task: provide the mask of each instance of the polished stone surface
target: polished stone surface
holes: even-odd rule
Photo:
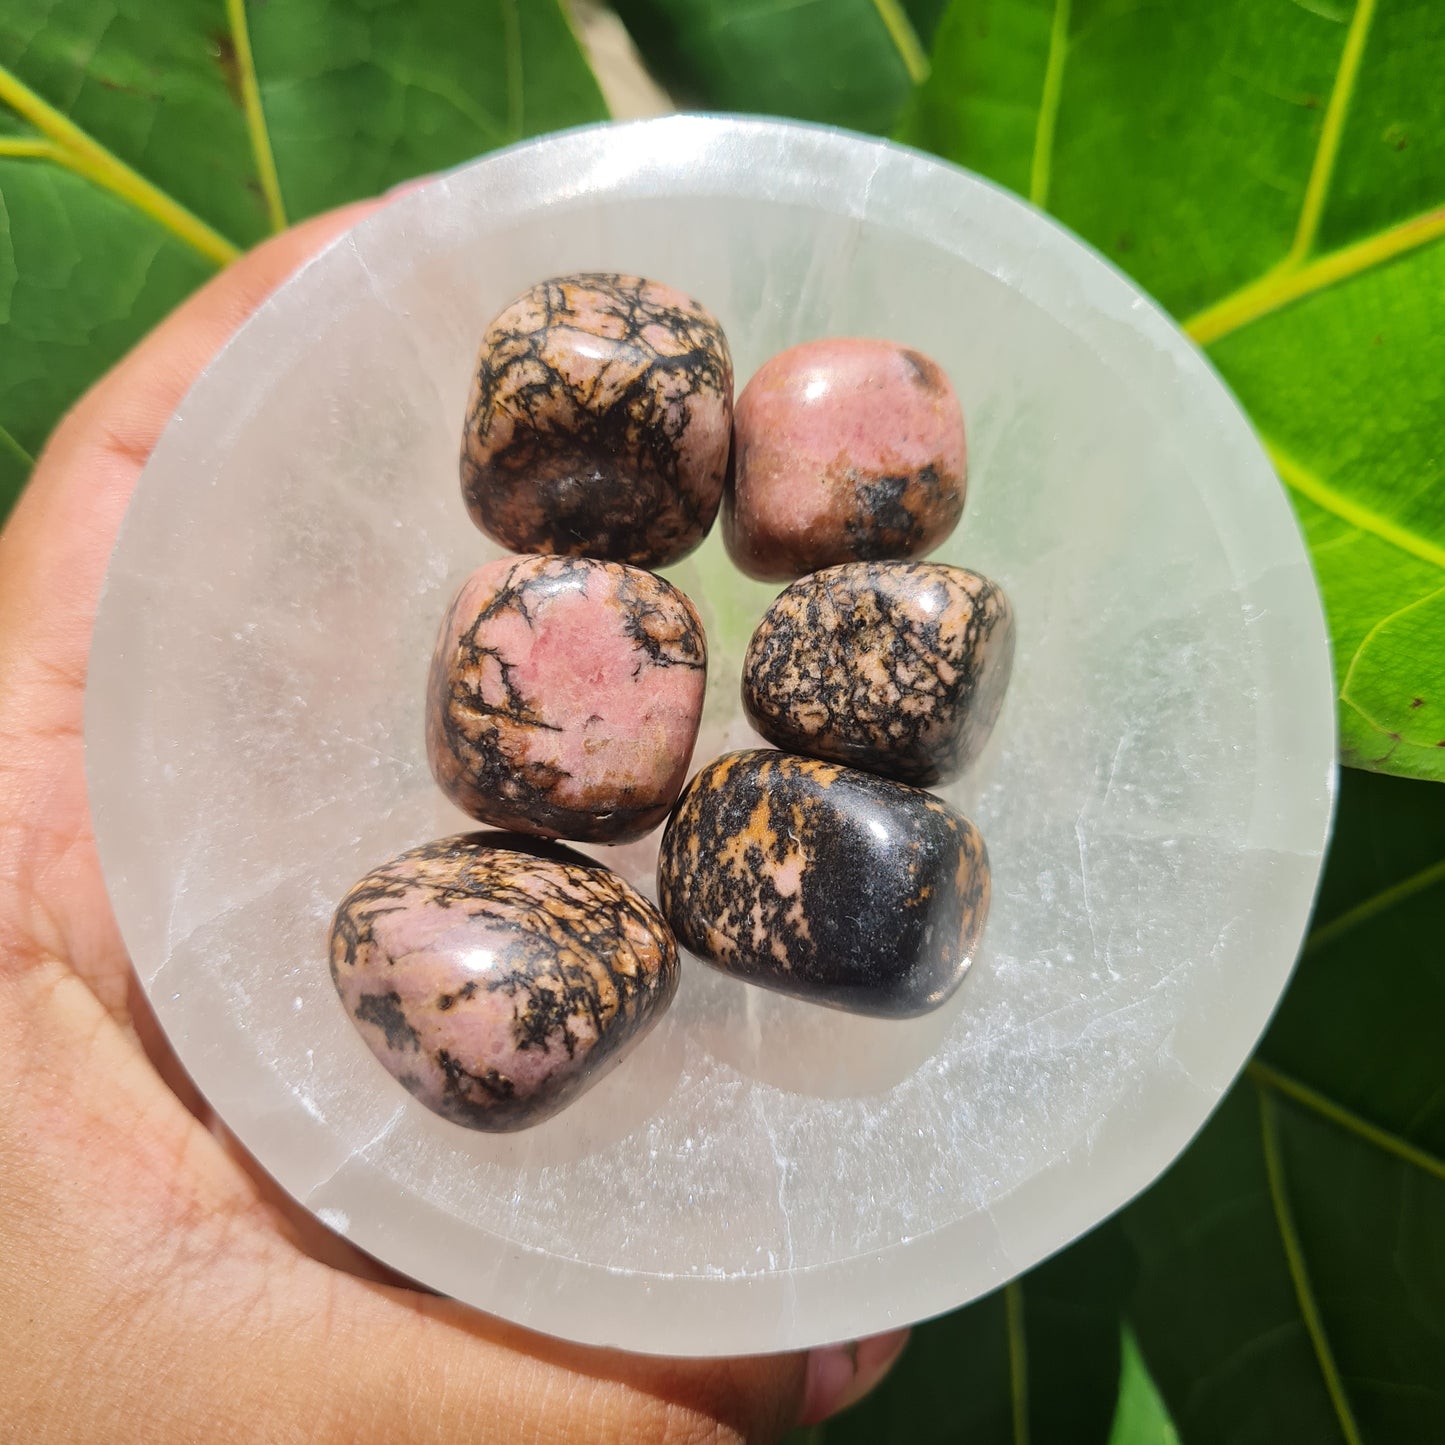
[[[781,581],[845,561],[912,557],[929,551],[945,539],[961,517],[966,489],[966,446],[963,414],[953,388],[939,364],[915,350],[888,341],[842,337],[808,341],[772,357],[755,373],[736,401],[735,476],[723,503],[723,530],[730,554],[748,576]]]
[[[697,774],[683,795],[662,839],[658,876],[659,905],[681,943],[729,974],[810,1001],[869,1015],[906,1019],[931,1011],[951,997],[969,966],[985,921],[990,897],[989,863],[982,836],[966,818],[929,793],[861,772],[768,749],[727,753]]]
[[[977,757],[992,732],[1011,674],[1015,642],[1013,610],[1001,587],[974,571],[936,563],[882,562],[846,564],[800,578],[775,599],[753,633],[744,662],[741,698],[750,721],[763,736],[780,747],[924,786],[954,779]]]
[[[463,496],[472,518],[483,531],[513,551],[585,555],[653,567],[675,562],[698,546],[716,517],[728,462],[733,399],[732,358],[720,324],[707,308],[670,286],[626,274],[582,273],[538,282],[490,322],[480,346],[463,434],[461,469]]]
[[[565,848],[481,832],[444,839],[407,852],[370,872],[350,890],[334,915],[330,946],[331,976],[349,1017],[380,1062],[413,1096],[440,1115],[466,1127],[495,1132],[526,1128],[553,1115],[604,1076],[653,1026],[671,1001],[678,979],[677,945],[654,907],[616,874]]]
[[[535,835],[618,843],[641,836],[662,822],[682,787],[696,739],[706,684],[707,650],[702,626],[691,602],[669,582],[639,568],[581,558],[549,556],[502,559],[481,567],[462,585],[447,614],[434,652],[428,689],[427,751],[434,778],[456,805],[480,820]]]

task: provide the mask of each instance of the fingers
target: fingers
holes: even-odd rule
[[[525,1440],[550,1445],[582,1439],[604,1445],[608,1442],[774,1442],[798,1425],[819,1423],[858,1402],[882,1381],[904,1351],[910,1332],[905,1328],[858,1342],[798,1353],[718,1359],[665,1359],[575,1345],[531,1332],[441,1298],[419,1298],[410,1292],[358,1284],[346,1286],[369,1294],[368,1309],[385,1300],[413,1311],[415,1323],[395,1338],[406,1343],[360,1403],[376,1433],[358,1436],[355,1415],[336,1421],[339,1438],[382,1441],[399,1437],[442,1441]]]
[[[413,1312],[415,1323],[393,1337],[397,1344],[379,1378],[374,1376],[357,1402],[362,1416],[348,1413],[335,1421],[336,1438],[348,1440],[426,1439],[439,1441],[518,1440],[554,1445],[585,1439],[591,1445],[689,1442],[776,1442],[796,1425],[821,1422],[856,1403],[880,1383],[902,1353],[910,1332],[904,1330],[810,1352],[723,1359],[666,1359],[584,1347],[542,1336],[439,1298],[348,1282],[347,1288],[370,1296],[363,1313],[384,1303],[398,1303]],[[364,1417],[373,1433],[357,1428]]]
[[[803,1401],[798,1423],[805,1426],[820,1422],[860,1401],[881,1383],[901,1355],[912,1333],[906,1327],[848,1344],[815,1349],[810,1353]]]
[[[807,1375],[807,1356],[796,1354],[721,1360],[672,1360],[577,1346],[535,1334],[445,1300],[348,1281],[337,1296],[348,1303],[332,1311],[333,1326],[348,1338],[374,1339],[382,1331],[391,1342],[385,1357],[373,1356],[360,1384],[328,1399],[325,1427],[313,1439],[357,1445],[413,1439],[441,1442],[526,1441],[536,1445],[567,1445],[582,1439],[590,1445],[719,1445],[723,1442],[778,1442],[798,1419]],[[344,1358],[348,1348],[332,1339],[326,1353]],[[410,1319],[397,1329],[396,1311]]]
[[[577,1382],[569,1387],[586,1407],[580,1417],[576,1407],[559,1411],[554,1403],[537,1422],[541,1438],[560,1442],[582,1437],[604,1441],[729,1441],[768,1442],[780,1439],[798,1420],[806,1387],[808,1357],[802,1353],[711,1359],[670,1359],[581,1346],[539,1335],[502,1321],[479,1316],[449,1301],[433,1300],[423,1306],[432,1319],[462,1333],[480,1322],[496,1341],[507,1348],[523,1368],[554,1385],[559,1377]],[[460,1430],[446,1439],[464,1438]]]

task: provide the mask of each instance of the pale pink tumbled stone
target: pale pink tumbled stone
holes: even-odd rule
[[[791,579],[834,564],[913,557],[933,549],[949,534],[961,516],[966,488],[966,451],[963,415],[950,382],[935,361],[896,343],[863,338],[827,338],[796,346],[766,361],[738,397],[735,413],[735,476],[723,499],[724,539],[737,565],[749,575],[766,580]]]
[[[430,671],[426,746],[437,784],[466,812],[483,821],[536,835],[617,843],[639,837],[663,820],[681,789],[696,738],[706,681],[706,642],[692,602],[663,578],[624,564],[560,556],[501,559],[476,570],[460,589],[443,624]]]
[[[335,914],[330,941],[330,973],[348,1015],[376,1057],[425,1106],[464,1126],[492,1131],[521,1129],[549,1117],[602,1077],[649,1031],[677,989],[676,943],[655,908],[615,873],[567,849],[501,834],[479,833],[447,838],[409,851],[372,870],[350,890]]]

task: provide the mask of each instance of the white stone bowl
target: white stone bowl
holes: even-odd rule
[[[1332,805],[1333,693],[1322,614],[1302,542],[1280,486],[1237,406],[1198,352],[1130,282],[1047,218],[974,176],[906,150],[836,131],[752,120],[674,118],[573,132],[502,152],[430,183],[368,219],[281,289],[210,366],[164,434],[126,519],[97,623],[87,707],[88,770],[101,859],[136,971],[183,1063],[225,1122],[288,1192],[334,1229],[417,1281],[538,1330],[633,1350],[696,1355],[777,1350],[867,1334],[946,1310],[992,1289],[1091,1227],[1149,1183],[1187,1143],[1244,1062],[1289,976],[1316,882]],[[1017,606],[1020,647],[1010,696],[986,756],[947,796],[983,828],[995,865],[993,914],[973,974],[941,1013],[908,1023],[857,1019],[749,988],[687,960],[676,1006],[633,1056],[570,1110],[526,1134],[487,1137],[434,1118],[385,1075],[344,1015],[328,979],[325,936],[333,906],[355,878],[397,851],[466,826],[430,783],[422,746],[423,678],[435,628],[453,585],[497,550],[469,525],[459,497],[455,456],[474,349],[486,320],[540,277],[578,269],[640,271],[685,289],[715,309],[733,342],[740,384],[772,352],[818,334],[886,335],[936,356],[953,378],[970,424],[970,491],[962,525],[938,555],[1000,579]],[[714,657],[698,763],[753,740],[740,714],[737,671],[749,631],[776,589],[743,580],[713,539],[671,574],[701,605]],[[609,856],[650,893],[657,834]]]

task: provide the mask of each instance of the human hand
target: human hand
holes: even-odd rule
[[[335,1442],[768,1440],[841,1409],[878,1381],[903,1347],[905,1332],[809,1354],[718,1360],[668,1360],[566,1345],[406,1286],[295,1208],[213,1121],[166,1046],[137,986],[108,904],[92,836],[83,772],[82,697],[95,605],[117,528],[141,468],[192,380],[253,309],[302,262],[381,202],[363,202],[293,228],[244,257],[191,299],[82,399],[53,437],[0,541],[0,1294],[7,1318],[0,1335],[0,1435],[28,1442]]]

